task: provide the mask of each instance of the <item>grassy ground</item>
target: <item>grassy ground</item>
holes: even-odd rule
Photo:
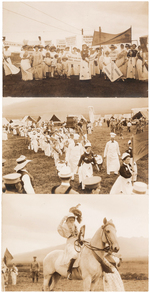
[[[141,81],[137,80],[131,80],[129,79],[124,82],[122,81],[117,81],[113,83],[108,80],[106,80],[102,77],[98,76],[93,77],[90,81],[80,81],[78,76],[72,76],[70,80],[61,78],[58,80],[53,78],[49,79],[41,80],[26,81],[22,81],[21,76],[21,72],[16,75],[8,76],[4,76],[3,81],[3,96],[6,97],[148,97],[148,82]]]
[[[16,165],[16,159],[22,154],[26,156],[33,161],[27,164],[27,170],[33,175],[34,179],[34,189],[37,194],[47,194],[51,193],[51,188],[56,185],[60,185],[60,180],[57,174],[57,172],[54,164],[54,160],[50,157],[45,156],[43,151],[39,150],[38,153],[34,153],[34,151],[28,150],[28,146],[25,145],[25,141],[23,137],[17,136],[13,136],[12,133],[8,135],[8,140],[3,142],[3,158],[7,160],[3,169],[3,175],[14,172],[14,168]],[[87,136],[92,144],[92,149],[95,154],[99,154],[103,156],[104,150],[106,143],[110,138],[110,129],[106,126],[105,122],[102,127],[99,126],[94,128],[93,134]],[[94,167],[94,175],[98,175],[102,177],[101,186],[101,194],[109,194],[111,188],[113,184],[117,178],[117,175],[112,174],[109,176],[106,172],[106,167],[104,163],[102,169],[99,173]],[[137,180],[144,182],[148,184],[148,156],[146,156],[141,159],[137,161],[138,173]],[[120,139],[117,135],[115,139],[119,142],[120,150],[121,154],[128,149],[128,141],[135,132],[135,126],[132,126],[131,133],[127,132],[127,128],[124,126],[123,137],[125,139]],[[80,193],[85,193],[79,186],[78,175],[76,175],[74,181],[72,181],[72,187]]]
[[[123,262],[120,268],[119,267],[119,271],[123,280],[125,291],[148,291],[148,262],[146,261],[137,261],[139,260],[132,262],[134,261]],[[10,276],[9,277],[9,282],[7,288],[6,286],[6,291],[42,291],[43,280],[42,269],[42,265],[41,268],[41,272],[39,278],[39,282],[37,283],[32,283],[32,281],[30,273],[30,269],[29,265],[23,265],[23,267],[19,267],[19,272],[17,280],[17,284],[16,286],[12,286]],[[61,277],[55,288],[55,291],[83,291],[83,288],[82,281],[78,281],[74,280],[70,281],[62,277]],[[98,287],[96,291],[103,291],[103,288],[102,281],[100,281]],[[130,274],[131,278],[129,280],[129,276]]]

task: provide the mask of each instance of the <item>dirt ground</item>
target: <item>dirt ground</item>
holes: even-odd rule
[[[55,79],[53,78],[41,80],[25,81],[21,81],[21,73],[16,74],[18,75],[6,76],[3,77],[3,97],[148,97],[148,82],[136,80],[128,79],[124,81],[118,81],[112,82],[109,80],[105,80],[103,76],[94,76],[91,80],[85,81],[80,81],[78,76],[71,76],[71,79]]]
[[[119,271],[123,280],[125,291],[148,291],[148,262],[144,261],[143,262],[137,261],[132,262],[128,261],[130,262],[123,262]],[[43,279],[42,272],[40,275],[39,282],[37,283],[32,283],[31,277],[29,272],[29,268],[25,268],[25,272],[23,272],[23,268],[21,268],[22,273],[19,271],[17,282],[17,286],[12,286],[10,276],[9,277],[9,283],[7,287],[6,286],[6,291],[42,291]],[[61,277],[55,288],[55,291],[83,291],[83,288],[82,281],[78,281],[74,280],[70,281],[66,279]],[[97,289],[96,287],[96,291],[103,291],[102,279],[99,283]],[[137,278],[140,278],[141,274],[142,271],[142,277],[139,281]],[[132,279],[128,279],[130,274]]]
[[[25,144],[24,137],[14,136],[10,133],[7,141],[3,141],[3,159],[6,159],[6,162],[3,168],[3,175],[14,172],[14,168],[16,165],[16,159],[21,155],[25,155],[28,159],[33,160],[27,166],[27,170],[31,173],[34,178],[34,187],[35,193],[40,194],[47,194],[51,193],[52,187],[60,184],[60,180],[58,176],[54,161],[51,157],[47,157],[42,150],[39,150],[38,153],[34,153],[34,151],[28,150],[28,145]],[[102,127],[95,127],[93,133],[87,136],[92,145],[92,150],[95,154],[99,154],[103,157],[106,142],[110,140],[110,128],[107,127],[105,122]],[[109,176],[106,172],[106,167],[105,163],[104,163],[100,172],[94,167],[94,175],[101,176],[101,194],[109,194],[112,186],[117,178],[117,175],[112,174]],[[137,180],[144,182],[148,184],[148,156],[146,156],[137,161],[138,173]],[[131,133],[127,132],[127,127],[124,127],[123,134],[123,140],[117,134],[116,141],[118,141],[121,155],[128,149],[128,141],[135,132],[135,126],[132,126]],[[74,181],[71,181],[71,184],[74,189],[80,193],[84,193],[84,192],[79,185],[78,175],[76,175]],[[121,158],[120,161],[121,164]]]

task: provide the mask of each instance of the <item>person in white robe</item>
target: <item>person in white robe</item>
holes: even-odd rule
[[[8,50],[9,46],[4,46],[3,55],[3,59],[4,71],[6,76],[9,75],[18,74],[20,71],[19,67],[18,69],[15,65],[13,65],[10,56],[11,58],[11,52],[12,51]]]
[[[133,44],[127,54],[128,59],[127,74],[127,78],[135,79],[136,77],[136,57],[137,53],[136,46],[137,45]]]
[[[10,270],[11,280],[12,278],[12,284],[13,286],[17,284],[17,281],[18,269],[15,265],[14,262],[13,265],[11,269]]]
[[[42,54],[39,50],[39,46],[37,45],[34,46],[35,50],[32,56],[33,62],[32,67],[33,65],[33,75],[35,79],[35,80],[39,80],[43,78],[43,64],[42,66],[43,59]]]
[[[80,158],[84,151],[83,152],[83,147],[81,143],[78,142],[79,138],[79,135],[78,134],[74,134],[74,143],[69,145],[67,153],[67,157],[66,160],[68,165],[70,166],[72,174],[73,174],[72,176],[72,180],[74,180],[74,175],[76,174],[77,170],[78,163]]]
[[[117,67],[119,68],[123,75],[121,78],[124,82],[124,79],[126,79],[127,73],[127,52],[125,48],[124,49],[124,44],[121,44],[120,47],[120,51],[117,55],[116,62]]]
[[[107,142],[105,147],[104,154],[104,158],[106,158],[107,172],[108,175],[110,175],[110,172],[114,172],[115,174],[119,174],[118,173],[120,166],[119,158],[120,154],[119,146],[118,142],[114,140],[114,139],[116,135],[115,133],[110,133],[111,139],[111,140]]]
[[[113,273],[109,273],[103,272],[103,281],[104,291],[107,292],[121,292],[125,291],[123,282],[119,273],[118,268],[120,265],[120,258],[112,254],[109,257],[105,256],[108,261],[112,264],[113,264],[114,268]]]

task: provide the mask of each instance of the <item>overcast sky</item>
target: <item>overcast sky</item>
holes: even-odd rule
[[[57,227],[64,216],[69,213],[69,208],[78,204],[81,204],[80,208],[83,214],[83,219],[82,224],[86,224],[86,231],[85,238],[91,238],[100,226],[102,225],[104,216],[108,220],[112,219],[116,227],[118,237],[140,237],[142,236],[148,238],[148,196],[125,196],[121,195],[117,196],[103,195],[54,195],[18,195],[4,194],[2,202],[3,203],[2,220],[2,255],[7,247],[13,255],[19,253],[31,251],[65,243],[65,239],[58,234]]]
[[[21,42],[25,39],[34,41],[38,40],[38,36],[41,35],[43,40],[52,40],[55,45],[55,39],[63,39],[66,37],[77,36],[78,40],[81,38],[81,30],[83,27],[84,35],[93,35],[94,30],[99,30],[100,25],[102,32],[117,34],[126,30],[132,25],[132,39],[137,41],[140,37],[148,34],[148,1],[115,1],[108,2],[106,1],[81,1],[66,1],[68,2],[60,1],[51,2],[53,1],[44,2],[37,1],[31,2],[15,2],[3,2],[3,34],[6,38],[7,41],[16,41]]]

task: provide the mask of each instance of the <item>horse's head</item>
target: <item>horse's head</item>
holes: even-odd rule
[[[110,248],[111,251],[114,252],[118,252],[120,248],[117,240],[116,231],[115,225],[113,224],[112,220],[108,221],[107,220],[105,217],[103,221],[103,226],[101,227],[103,232],[102,235],[102,240],[104,244],[108,244]]]

